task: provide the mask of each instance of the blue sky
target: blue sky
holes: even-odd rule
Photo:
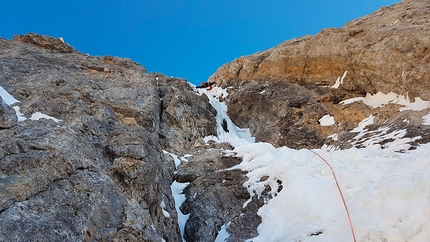
[[[352,0],[348,1],[334,0],[246,0],[241,1],[229,0],[139,0],[51,0],[3,0],[0,4],[0,36],[9,39],[18,34],[25,34],[31,32],[62,38],[81,52],[93,55],[110,55],[130,58],[146,67],[149,72],[160,72],[166,75],[184,78],[195,84],[205,81],[218,67],[239,57],[271,48],[284,41],[305,35],[314,35],[324,28],[331,27],[340,27],[351,20],[371,13],[383,6],[388,6],[401,0]]]

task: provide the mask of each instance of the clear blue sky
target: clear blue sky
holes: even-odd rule
[[[31,32],[62,38],[81,52],[93,55],[110,55],[130,58],[146,67],[149,72],[160,72],[166,75],[184,78],[195,84],[205,81],[221,65],[241,56],[248,55],[273,47],[286,40],[306,35],[314,35],[324,28],[331,27],[340,27],[349,21],[371,13],[383,6],[388,6],[401,0],[249,0],[127,0],[2,0],[0,4],[0,36],[9,39],[18,34],[25,34]]]

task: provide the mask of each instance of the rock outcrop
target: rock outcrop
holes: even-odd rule
[[[317,148],[323,144],[332,145],[334,140],[326,138],[337,133],[341,139],[336,145],[350,148],[352,136],[345,135],[365,118],[371,115],[376,116],[376,126],[380,127],[387,123],[392,124],[399,115],[399,106],[387,105],[381,108],[371,108],[363,104],[340,105],[339,102],[348,98],[361,97],[370,94],[395,92],[400,95],[406,95],[412,103],[417,97],[430,102],[430,77],[429,73],[430,63],[430,23],[428,19],[430,12],[430,3],[426,1],[405,1],[388,7],[383,7],[374,13],[350,22],[341,28],[324,29],[314,36],[307,36],[287,41],[271,49],[237,59],[219,68],[208,80],[222,87],[230,87],[227,102],[229,114],[239,125],[250,128],[254,134],[272,141],[280,145],[286,145],[293,148]],[[407,124],[396,123],[406,129],[410,137],[417,134],[417,129],[422,137],[418,142],[424,143],[429,141],[429,129],[416,122]],[[325,115],[332,115],[337,125],[322,127],[318,120]],[[426,113],[415,112],[410,118],[418,120]]]
[[[243,184],[247,179],[245,176],[246,172],[236,169],[229,169],[243,161],[236,157],[232,156],[232,146],[226,143],[210,143],[193,149],[192,150],[193,156],[179,166],[176,176],[176,181],[184,183],[191,183],[183,190],[187,200],[181,205],[180,210],[185,214],[190,214],[185,226],[184,237],[187,241],[215,241],[219,231],[223,225],[230,235],[227,241],[243,241],[254,237],[258,235],[257,228],[261,221],[261,217],[257,214],[258,210],[264,203],[263,197],[254,196],[245,207],[243,205],[250,199],[250,195]]]
[[[216,134],[216,122],[214,118],[216,111],[209,103],[207,96],[203,95],[197,96],[194,89],[188,83],[181,79],[169,78],[158,74],[154,74],[158,82],[159,94],[161,99],[161,112],[160,137],[163,148],[177,154],[184,154],[194,146],[195,141],[202,137]]]
[[[162,143],[170,150],[183,152],[205,135],[213,134],[214,110],[209,109],[198,114],[189,112],[190,107],[207,107],[207,98],[197,95],[184,80],[168,78],[158,74],[148,74],[144,67],[130,60],[113,57],[95,57],[83,55],[69,48],[61,40],[31,34],[11,41],[0,38],[0,84],[20,102],[20,110],[27,119],[16,124],[15,111],[2,103],[7,115],[11,109],[15,119],[1,123],[9,129],[0,129],[0,240],[31,241],[181,241],[170,185],[174,178],[174,163],[164,157]],[[167,101],[167,97],[174,100],[174,95],[182,95],[181,100],[189,106]],[[174,136],[185,141],[170,140],[170,136]],[[181,122],[179,127],[175,121]]]
[[[10,128],[14,126],[18,123],[18,118],[14,109],[5,103],[3,101],[1,97],[0,98],[0,128]]]

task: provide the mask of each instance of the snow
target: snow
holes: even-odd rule
[[[390,92],[386,94],[379,92],[373,95],[367,92],[366,97],[358,97],[345,100],[339,103],[345,105],[355,102],[362,101],[367,105],[374,108],[378,108],[388,104],[398,104],[403,106],[400,111],[408,110],[412,110],[416,111],[423,110],[430,107],[430,101],[424,101],[419,97],[415,97],[414,102],[410,102],[408,95],[400,95],[393,92]]]
[[[12,105],[16,103],[17,103],[21,102],[16,99],[11,95],[1,86],[0,87],[0,95],[2,98],[4,103],[9,104],[7,105]]]
[[[359,123],[357,127],[350,131],[353,132],[363,132],[365,127],[368,125],[373,124],[374,120],[374,116],[372,115],[370,115],[370,116]]]
[[[53,120],[58,123],[58,122],[62,120],[60,120],[48,115],[44,114],[40,112],[35,112],[37,113],[33,113],[31,117],[28,119],[33,120],[38,120],[42,118],[49,119]]]
[[[163,199],[162,202],[161,201],[160,205],[162,209],[162,212],[165,217],[170,217],[170,214],[164,209],[165,207],[165,203]]]
[[[227,238],[228,240],[229,234],[226,229],[230,224],[230,221],[227,225],[223,225],[218,233],[217,238],[216,236],[215,242],[222,242],[226,241]]]
[[[189,218],[189,214],[186,215],[181,212],[180,207],[182,204],[186,199],[185,194],[183,194],[183,190],[186,188],[189,183],[179,183],[175,181],[174,181],[171,186],[172,194],[174,198],[175,204],[175,208],[177,212],[178,218],[178,222],[182,239],[185,241],[183,235],[184,237],[184,232],[185,224],[188,218]]]
[[[211,104],[217,111],[217,136],[206,137],[205,141],[229,142],[235,147],[233,151],[226,151],[226,155],[240,157],[244,160],[235,167],[247,171],[248,180],[244,184],[251,196],[260,196],[267,186],[271,186],[271,199],[265,199],[265,205],[258,210],[263,222],[258,227],[259,236],[248,241],[302,241],[306,242],[325,241],[352,241],[352,235],[345,209],[329,167],[317,156],[309,150],[295,150],[284,147],[276,148],[272,145],[264,142],[256,143],[249,130],[237,127],[227,115],[227,106],[217,99],[227,97],[227,91],[215,86],[212,90],[198,90],[208,96]],[[421,145],[415,150],[408,151],[408,143],[420,137],[404,138],[406,130],[391,130],[387,127],[369,131],[366,127],[374,122],[372,115],[362,121],[352,132],[357,133],[355,140],[361,140],[362,149],[353,148],[346,150],[313,150],[329,162],[334,170],[347,205],[358,241],[408,241],[413,242],[430,241],[430,144]],[[361,101],[372,107],[379,107],[391,103],[403,105],[402,110],[422,110],[430,107],[430,102],[417,98],[411,103],[408,97],[392,93],[384,94],[379,92],[374,95],[369,94],[365,97],[343,100],[343,104]],[[175,203],[181,235],[183,238],[185,224],[189,216],[181,213],[179,207],[186,200],[182,190],[190,183],[173,182],[171,188]],[[0,95],[5,103],[9,105],[20,103],[0,85]],[[46,118],[59,122],[56,118],[38,112],[31,115],[30,120],[36,120]],[[228,238],[227,223],[220,230],[216,241],[224,241]],[[326,114],[320,121],[321,125],[334,125],[334,118]],[[181,157],[165,152],[173,157],[176,167],[182,162],[186,162],[189,155]],[[20,121],[26,120],[18,105],[14,107]],[[430,125],[430,113],[423,117],[423,125]],[[160,204],[164,216],[171,216],[164,209],[165,205],[163,200]],[[224,131],[221,124],[225,119],[229,132]],[[381,147],[378,141],[392,139]],[[344,81],[347,71],[339,81],[339,86]],[[332,139],[338,139],[333,134]]]
[[[411,138],[403,138],[405,130],[390,131],[383,127],[377,130],[369,131],[365,127],[373,123],[373,116],[369,116],[353,130],[358,135],[371,134],[363,149],[352,148],[347,150],[325,151],[321,149],[312,150],[327,160],[333,168],[349,210],[357,241],[430,241],[430,144],[420,146],[415,150],[399,153],[399,149],[404,149]],[[242,163],[234,167],[247,171],[248,180],[244,185],[252,196],[259,196],[268,184],[271,188],[272,199],[268,199],[263,207],[257,213],[263,218],[258,230],[259,236],[248,241],[353,241],[352,235],[345,209],[329,167],[316,155],[308,150],[294,150],[286,147],[276,148],[267,142],[255,143],[249,133],[235,126],[227,116],[225,104],[219,102],[210,91],[206,91],[211,103],[217,111],[218,137],[207,137],[207,139],[230,142],[235,148],[231,153],[243,159]],[[404,104],[406,108],[417,107],[424,103],[417,99],[412,103],[403,102],[402,96],[390,94],[384,95],[378,94],[369,97],[365,104],[379,106],[392,102]],[[375,146],[376,140],[392,138],[392,142],[387,143],[384,149]],[[224,118],[227,122],[230,133],[225,133],[219,124]],[[217,241],[224,241],[227,233],[224,226],[221,230]],[[424,121],[428,123],[429,115],[425,116]]]
[[[19,122],[23,121],[27,119],[24,115],[24,114],[20,112],[20,108],[21,107],[17,106],[12,107],[15,109],[16,114],[18,117],[18,122]]]
[[[319,122],[321,126],[331,126],[335,124],[335,121],[333,116],[329,115],[324,115],[323,117],[319,119]]]
[[[430,113],[426,115],[423,117],[423,124],[426,125],[430,125]]]
[[[185,224],[189,217],[189,214],[186,215],[181,212],[180,207],[181,206],[184,201],[185,203],[186,197],[184,193],[183,195],[183,190],[186,188],[189,183],[179,183],[175,180],[171,185],[171,189],[172,193],[175,203],[175,209],[177,212],[178,219],[178,223],[180,230],[182,241],[185,241],[184,236],[184,232]],[[176,174],[176,170],[179,165],[180,165],[181,161],[186,161],[186,160],[185,156],[180,158],[176,155],[163,150],[163,153],[166,154],[170,155],[174,160],[175,166],[176,168],[174,173]],[[164,214],[164,208],[163,210],[163,215],[166,216],[166,214]],[[161,204],[162,208],[164,207]],[[188,157],[190,156],[185,155]]]
[[[342,77],[339,76],[335,83],[335,84],[331,87],[336,89],[339,88],[340,85],[343,84],[344,78],[345,78],[348,71],[345,71],[343,75],[342,76]]]

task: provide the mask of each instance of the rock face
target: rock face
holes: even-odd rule
[[[190,214],[185,226],[184,237],[186,241],[215,241],[216,238],[223,225],[229,233],[228,241],[241,241],[252,238],[258,235],[257,228],[261,221],[261,217],[257,214],[258,208],[262,206],[264,202],[262,197],[258,198],[255,195],[252,200],[244,207],[243,206],[251,196],[243,185],[246,180],[244,171],[236,169],[228,169],[240,163],[241,159],[231,156],[231,151],[233,147],[226,143],[217,144],[211,143],[192,150],[193,155],[188,161],[181,164],[176,175],[176,180],[183,183],[187,182],[190,183],[185,189],[186,201],[181,205],[180,210],[185,214]]]
[[[14,126],[18,123],[18,118],[16,114],[14,109],[5,103],[3,101],[1,97],[0,98],[0,128],[10,128]]]
[[[194,145],[195,141],[202,137],[210,135],[216,134],[216,122],[214,118],[216,111],[209,103],[207,96],[203,95],[197,96],[193,88],[188,83],[183,80],[170,78],[160,75],[155,75],[158,82],[162,110],[161,115],[160,136],[163,148],[178,154],[185,154]]]
[[[185,152],[186,148],[205,135],[212,134],[214,119],[213,110],[209,109],[201,115],[190,117],[187,107],[174,102],[161,102],[161,97],[174,99],[172,95],[184,95],[182,102],[205,108],[207,103],[205,98],[194,93],[185,81],[147,73],[144,67],[127,59],[111,57],[93,57],[80,54],[64,45],[60,40],[44,36],[30,35],[16,38],[12,41],[0,39],[0,84],[20,102],[20,110],[27,119],[16,125],[16,114],[12,108],[14,119],[9,118],[11,107],[1,104],[5,111],[0,117],[8,117],[8,129],[0,129],[0,241],[181,241],[170,185],[173,181],[174,163],[169,159],[165,159],[162,144],[166,144],[166,149]],[[186,142],[168,140],[170,132],[179,132],[180,126],[173,128],[175,119],[167,115],[182,114],[177,120],[194,123],[185,125],[186,131],[178,139],[186,138]],[[40,120],[29,117],[39,112],[49,116]],[[180,93],[169,93],[174,89],[181,89]],[[50,116],[59,120],[51,120]]]
[[[279,144],[295,148],[308,148],[321,147],[323,143],[331,145],[333,140],[326,138],[330,135],[338,133],[343,147],[351,147],[350,137],[341,134],[357,126],[360,121],[372,114],[376,117],[380,127],[384,123],[393,123],[394,116],[399,115],[399,106],[391,105],[378,109],[357,103],[350,105],[339,105],[340,101],[355,97],[362,97],[367,94],[386,93],[392,92],[408,96],[412,102],[417,96],[430,102],[430,84],[429,80],[430,56],[430,23],[428,19],[430,12],[430,3],[426,1],[404,1],[389,7],[383,7],[372,14],[352,21],[338,29],[325,29],[316,35],[304,37],[287,41],[271,49],[248,56],[239,58],[219,68],[208,80],[222,87],[231,87],[227,101],[229,115],[242,126],[251,128],[253,133]],[[418,123],[412,124],[402,124],[410,136],[417,130],[423,131],[419,142],[428,142],[428,128]],[[332,115],[336,122],[335,126],[321,127],[318,120],[325,115]],[[420,119],[424,113],[414,113],[411,119]],[[254,117],[248,116],[251,111]]]

